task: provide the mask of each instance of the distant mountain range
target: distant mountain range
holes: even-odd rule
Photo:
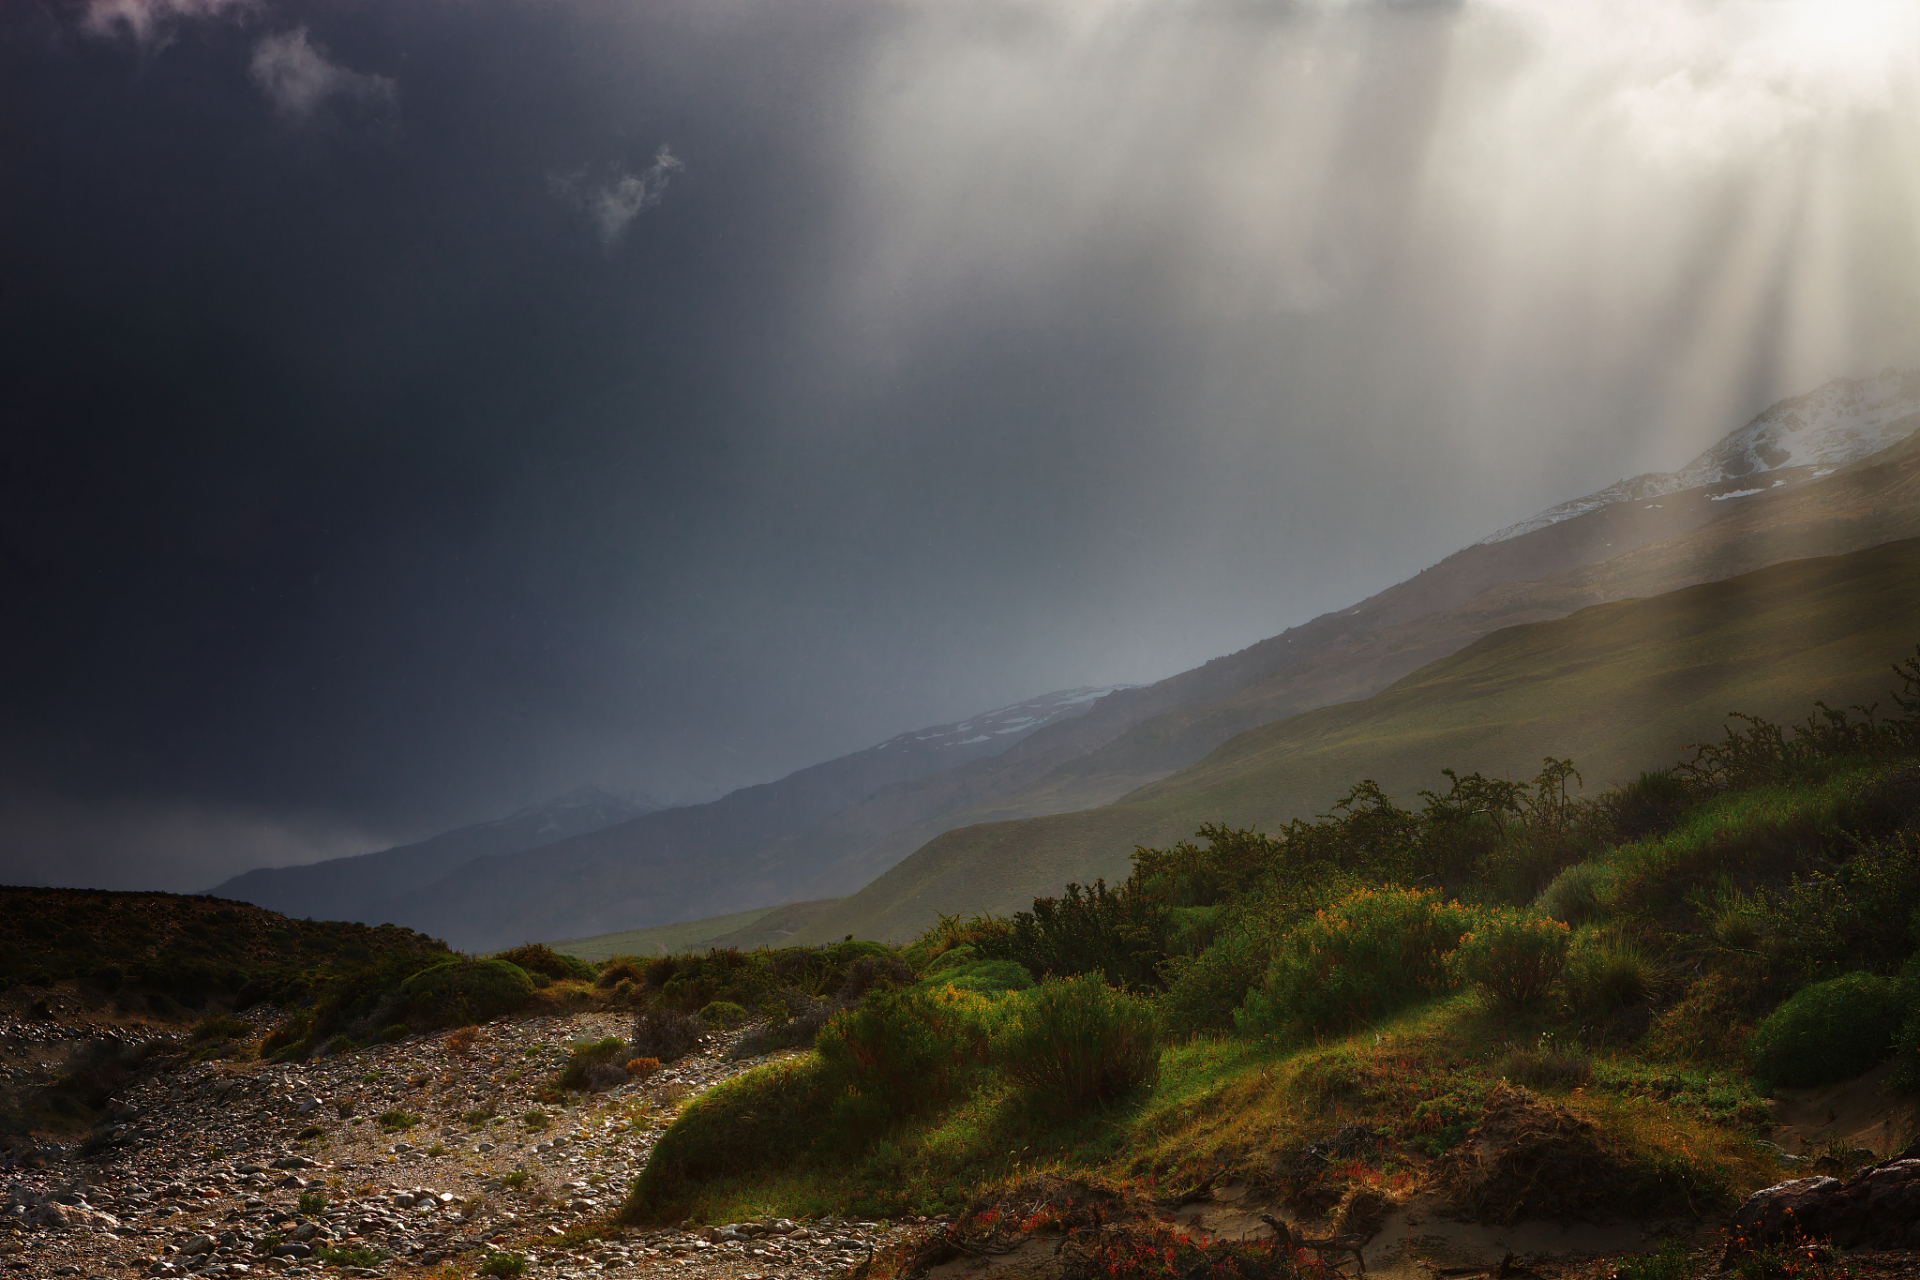
[[[1866,380],[1841,380],[1773,406],[1679,471],[1624,481],[1501,530],[1369,599],[1150,686],[1060,693],[957,724],[917,732],[705,805],[660,810],[532,846],[447,864],[446,873],[384,892],[344,918],[393,920],[470,948],[503,946],[531,938],[573,938],[734,913],[769,903],[848,897],[799,926],[795,941],[910,934],[940,911],[1020,905],[1029,890],[1123,869],[1134,838],[1163,838],[1158,824],[1114,824],[1115,802],[1196,766],[1251,731],[1338,704],[1357,703],[1502,629],[1560,619],[1595,604],[1710,583],[1797,558],[1844,553],[1920,534],[1920,373],[1892,371]],[[288,870],[243,876],[215,891],[297,914],[314,914],[249,896],[243,881]],[[1047,833],[1043,855],[1024,832]],[[1453,757],[1439,762],[1481,769],[1479,761]]]
[[[738,790],[709,804],[672,808],[623,800],[592,787],[498,820],[459,829],[416,844],[309,865],[248,871],[208,891],[300,917],[378,922],[418,920],[420,929],[467,949],[499,947],[531,938],[558,936],[540,922],[566,920],[572,903],[591,933],[605,922],[650,924],[711,914],[737,901],[749,906],[784,900],[800,880],[821,876],[818,865],[782,869],[777,851],[820,821],[890,785],[912,781],[1002,751],[1050,724],[1083,714],[1113,686],[1054,692],[961,721],[901,734],[866,750],[802,770],[773,783]],[[586,869],[604,859],[637,855],[645,869],[638,884],[622,888]],[[757,894],[733,869],[717,882],[702,882],[715,857],[764,866]]]
[[[248,902],[296,918],[386,923],[391,917],[378,918],[392,898],[427,886],[475,859],[523,852],[658,811],[661,805],[588,787],[544,804],[527,808],[506,817],[453,830],[420,842],[366,854],[295,866],[250,870],[206,891],[215,896]]]

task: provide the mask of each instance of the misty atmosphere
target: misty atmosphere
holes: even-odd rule
[[[316,0],[32,0],[0,18],[5,502],[4,875],[19,882],[200,890],[236,872],[400,845],[592,786],[650,805],[697,803],[884,740],[1058,689],[1156,681],[1361,600],[1503,526],[1627,476],[1677,468],[1779,398],[1911,360],[1920,299],[1915,12],[1905,4],[1462,0],[1458,3],[612,3],[365,4]]]

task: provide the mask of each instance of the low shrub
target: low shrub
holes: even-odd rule
[[[564,1089],[597,1091],[626,1082],[626,1072],[619,1064],[624,1061],[628,1050],[626,1042],[610,1036],[597,1042],[574,1044],[557,1082]],[[603,1069],[610,1067],[619,1073],[619,1079],[610,1079],[611,1073]]]
[[[339,1054],[351,1052],[359,1048],[359,1043],[350,1036],[342,1034],[333,1037],[325,1044],[325,1051],[329,1054]]]
[[[232,1040],[251,1036],[255,1030],[251,1024],[239,1018],[215,1015],[203,1019],[194,1026],[189,1042],[203,1042],[217,1040]]]
[[[421,1122],[421,1117],[401,1110],[389,1110],[378,1115],[376,1119],[383,1132],[392,1133],[410,1130]]]
[[[454,1027],[487,1022],[512,1012],[527,1002],[536,988],[526,971],[511,962],[497,958],[452,960],[432,967],[409,978],[401,988],[415,1017],[426,1026]]]
[[[304,1041],[312,1026],[311,1014],[297,1013],[283,1020],[270,1030],[261,1042],[260,1051],[263,1057],[278,1053]]]
[[[856,1135],[874,1132],[898,1119],[946,1100],[990,1060],[995,1010],[985,997],[944,988],[934,991],[873,991],[859,1006],[837,1013],[820,1032],[816,1047],[832,1079],[841,1086],[833,1111],[835,1123]]]
[[[1388,887],[1354,890],[1286,934],[1260,988],[1249,992],[1234,1021],[1244,1033],[1335,1032],[1362,1025],[1443,987],[1446,980],[1444,959],[1470,927],[1474,913],[1457,903],[1443,901],[1437,891]]]
[[[318,1191],[303,1191],[298,1198],[296,1210],[300,1216],[308,1218],[318,1218],[325,1210],[328,1202],[325,1193]]]
[[[630,1045],[638,1055],[653,1057],[664,1063],[675,1061],[699,1046],[706,1029],[698,1018],[675,1009],[656,1005],[641,1010],[636,1016]]]
[[[1864,1072],[1889,1056],[1907,1010],[1907,993],[1901,980],[1857,972],[1803,988],[1759,1024],[1748,1043],[1757,1077],[1785,1086],[1812,1086],[1843,1080]]]
[[[523,1113],[520,1118],[523,1127],[530,1131],[540,1131],[546,1129],[550,1123],[550,1117],[543,1111],[534,1108]]]
[[[1579,936],[1570,948],[1565,977],[1570,1002],[1578,1010],[1591,1013],[1609,1012],[1647,1002],[1659,987],[1659,971],[1655,960],[1633,940],[1619,936],[1589,933]]]
[[[1039,1099],[1069,1106],[1081,1106],[1121,1096],[1158,1078],[1159,1060],[1155,1019],[1149,1003],[1112,988],[1096,973],[1045,981],[1025,996],[1013,1022],[999,1039],[994,1056],[1007,1075]]]
[[[514,1280],[526,1274],[529,1264],[526,1256],[516,1253],[491,1252],[478,1265],[476,1274],[489,1277],[501,1277],[507,1280]]]
[[[1586,861],[1564,868],[1534,901],[1535,908],[1552,918],[1574,927],[1603,918],[1607,913],[1608,903],[1617,872],[1609,864],[1593,861]]]
[[[1454,981],[1479,987],[1503,1006],[1518,1009],[1536,1006],[1558,987],[1566,965],[1571,933],[1566,924],[1538,913],[1504,908],[1482,909],[1470,930],[1460,938],[1457,948],[1447,956],[1446,969]]]
[[[343,1268],[373,1269],[387,1258],[385,1251],[378,1251],[364,1244],[340,1244],[336,1245],[322,1245],[314,1249],[312,1257],[320,1263]]]
[[[1557,1047],[1550,1036],[1543,1035],[1535,1045],[1511,1049],[1496,1067],[1496,1074],[1514,1083],[1531,1088],[1572,1088],[1588,1084],[1594,1077],[1593,1061],[1586,1053]]]
[[[840,1088],[834,1069],[817,1057],[810,1056],[778,1062],[743,1073],[710,1089],[693,1101],[661,1136],[635,1182],[620,1215],[629,1221],[679,1218],[702,1183],[796,1162],[851,1137],[822,1121]]]
[[[614,988],[624,981],[638,985],[644,983],[647,962],[645,958],[629,956],[617,956],[601,962],[593,983],[600,988]]]
[[[1025,967],[1011,960],[976,960],[944,969],[919,983],[920,988],[946,987],[979,994],[990,994],[1028,990],[1035,985],[1034,977]]]
[[[624,1064],[624,1068],[630,1077],[634,1079],[644,1079],[652,1075],[660,1070],[661,1064],[658,1059],[651,1057],[640,1057],[631,1059]]]
[[[531,975],[540,974],[552,980],[573,980],[593,982],[597,975],[595,967],[588,962],[572,955],[556,951],[546,944],[529,943],[497,954],[495,958],[511,963]]]
[[[716,1001],[708,1004],[699,1010],[696,1016],[702,1023],[711,1028],[724,1030],[737,1027],[747,1022],[750,1016],[748,1011],[738,1004],[726,1001]]]

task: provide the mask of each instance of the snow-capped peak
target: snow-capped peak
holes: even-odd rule
[[[1476,546],[1501,542],[1615,503],[1650,501],[1666,495],[1789,468],[1837,468],[1886,448],[1914,432],[1910,416],[1920,411],[1920,368],[1907,368],[1864,379],[1835,379],[1807,394],[1780,401],[1676,472],[1647,474],[1620,481],[1596,493],[1561,504],[1483,538]]]
[[[1024,736],[1057,720],[1080,714],[1099,698],[1117,690],[1134,687],[1129,684],[1098,687],[1085,687],[1045,694],[1030,700],[981,714],[959,723],[933,727],[899,735],[881,744],[877,749],[968,747],[995,740],[1010,744],[1015,735]]]

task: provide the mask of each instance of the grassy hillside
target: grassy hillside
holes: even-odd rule
[[[1724,715],[1736,708],[1775,718],[1798,713],[1812,697],[1838,705],[1879,699],[1891,682],[1886,656],[1904,651],[1920,633],[1920,540],[1903,540],[1849,555],[1799,560],[1647,599],[1596,605],[1563,619],[1503,629],[1415,672],[1373,697],[1296,715],[1241,734],[1195,765],[1101,808],[1051,817],[971,826],[935,839],[801,933],[801,940],[844,937],[909,938],[945,914],[1012,911],[1068,882],[1121,878],[1135,845],[1169,845],[1211,821],[1269,829],[1325,810],[1357,778],[1370,777],[1403,799],[1441,783],[1441,766],[1531,778],[1544,756],[1572,757],[1592,788],[1618,781],[1674,757],[1688,743],[1718,736]]]
[[[246,903],[200,895],[29,887],[0,887],[0,992],[17,985],[42,986],[77,978],[109,993],[130,988],[197,1007],[210,995],[232,995],[286,975],[340,971],[396,955],[449,958],[445,944],[408,929],[333,921],[298,920]]]
[[[1909,924],[1920,901],[1920,660],[1910,638],[1879,653],[1884,686],[1900,695],[1884,720],[1819,716],[1792,732],[1749,718],[1739,733],[1587,798],[1565,795],[1550,768],[1532,787],[1458,776],[1403,806],[1356,786],[1341,813],[1270,837],[1208,824],[1203,842],[1137,850],[1114,889],[1049,896],[1006,919],[943,919],[889,958],[873,943],[876,981],[785,1054],[708,1092],[682,1110],[654,1147],[622,1210],[631,1223],[953,1212],[953,1225],[873,1261],[871,1276],[915,1276],[966,1253],[1002,1255],[1031,1275],[1302,1277],[1326,1272],[1270,1234],[1274,1213],[1371,1273],[1499,1274],[1521,1249],[1529,1274],[1679,1279],[1719,1269],[1749,1280],[1852,1275],[1793,1248],[1810,1239],[1846,1249],[1905,1247],[1907,1215],[1844,1217],[1859,1201],[1808,1194],[1791,1219],[1721,1231],[1749,1192],[1809,1173],[1877,1172],[1913,1139],[1920,1072],[1920,959]],[[1780,651],[1690,610],[1674,618],[1613,606],[1598,627],[1533,628],[1493,638],[1450,668],[1453,683],[1498,703],[1513,662],[1583,698],[1583,675],[1618,690],[1595,649],[1606,640],[1672,659],[1650,677],[1680,702],[1697,693],[1690,643],[1735,642],[1733,656],[1788,679]],[[1815,633],[1837,597],[1871,606],[1877,576],[1912,569],[1912,547],[1869,564],[1786,566],[1770,586],[1801,599],[1805,650],[1842,653]],[[1230,781],[1256,775],[1252,752],[1222,752],[1208,765]],[[1808,657],[1800,670],[1812,690],[1846,680]],[[754,957],[713,955],[707,970],[751,973]]]
[[[1080,721],[1051,728],[1001,757],[879,793],[789,844],[786,853],[800,861],[828,863],[832,847],[853,849],[800,891],[812,894],[846,893],[865,885],[932,840],[958,827],[1059,814],[1100,806],[1195,762],[1241,732],[1315,708],[1365,697],[1503,627],[1559,618],[1594,604],[1657,595],[1794,559],[1841,554],[1920,534],[1920,439],[1910,439],[1829,476],[1729,502],[1714,502],[1708,489],[1667,496],[1658,507],[1610,507],[1496,545],[1469,547],[1375,597],[1148,688],[1113,695]]]

